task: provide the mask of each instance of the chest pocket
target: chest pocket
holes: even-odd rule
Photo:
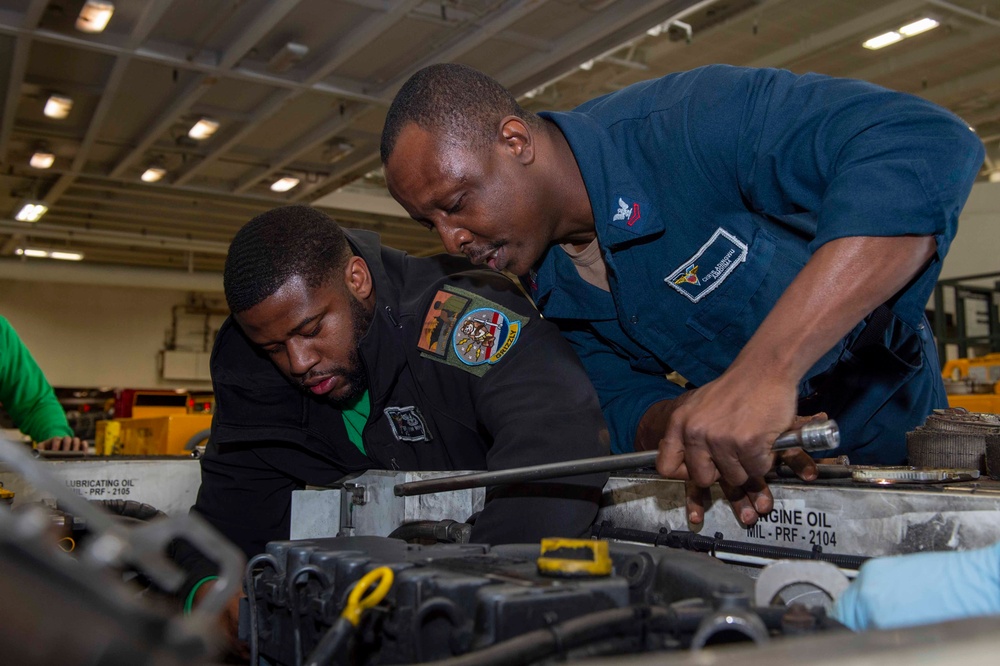
[[[700,303],[686,322],[688,326],[710,341],[714,340],[717,334],[732,323],[736,318],[741,316],[748,331],[746,338],[755,330],[759,321],[766,313],[743,313],[746,307],[768,275],[775,253],[776,244],[774,239],[766,230],[758,229],[748,247],[745,260],[731,272],[719,286]],[[768,310],[771,305],[771,299],[766,299]]]

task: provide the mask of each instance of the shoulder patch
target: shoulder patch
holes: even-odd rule
[[[518,340],[521,330],[527,322],[525,317],[479,295],[450,285],[445,285],[437,293],[426,315],[417,346],[421,351],[421,356],[456,367],[481,377],[505,356]]]

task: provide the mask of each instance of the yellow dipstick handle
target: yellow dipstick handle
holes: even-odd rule
[[[394,580],[394,574],[391,568],[384,566],[375,569],[364,576],[357,582],[349,595],[347,603],[341,615],[345,619],[353,625],[357,627],[364,611],[378,604],[387,594]],[[368,596],[362,596],[377,582],[377,586]]]

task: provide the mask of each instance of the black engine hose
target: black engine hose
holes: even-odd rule
[[[166,517],[165,513],[148,504],[132,500],[117,500],[91,500],[91,502],[118,516],[144,521],[153,519]]]
[[[425,520],[408,522],[401,525],[391,532],[387,537],[404,540],[408,542],[414,539],[420,539],[433,541],[441,543],[468,543],[471,533],[472,526],[467,523],[462,523],[449,519],[437,521]]]
[[[646,625],[650,620],[670,617],[674,614],[669,608],[652,606],[631,606],[599,611],[565,621],[546,628],[529,632],[503,642],[459,656],[432,662],[425,662],[425,666],[514,666],[529,664],[554,654],[564,652],[579,645],[603,640],[610,635],[622,633],[644,633],[647,629]]]
[[[763,544],[750,544],[739,541],[723,539],[721,532],[711,537],[698,534],[693,532],[663,528],[658,532],[654,532],[615,527],[608,521],[592,527],[592,536],[601,539],[622,540],[706,553],[727,553],[754,556],[769,559],[819,560],[829,562],[839,567],[856,570],[871,557],[825,553],[818,547],[810,550],[783,547]]]

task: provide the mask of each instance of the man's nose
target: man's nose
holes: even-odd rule
[[[308,373],[310,369],[316,365],[318,361],[318,356],[311,345],[307,341],[291,340],[286,343],[286,348],[289,366],[289,371],[291,375],[299,377],[303,376]]]
[[[462,227],[448,227],[440,225],[437,227],[443,244],[447,252],[453,254],[463,254],[465,246],[471,243],[473,239],[473,234]]]

